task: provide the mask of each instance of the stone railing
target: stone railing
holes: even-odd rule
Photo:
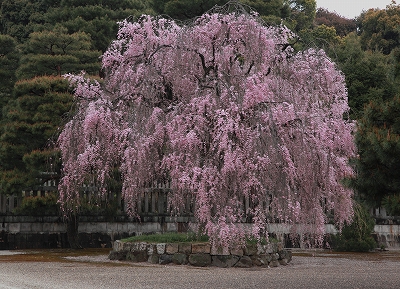
[[[253,266],[276,267],[282,265],[286,265],[291,261],[292,257],[291,251],[283,249],[282,243],[273,243],[266,245],[249,244],[245,249],[225,250],[212,248],[209,243],[155,243],[114,241],[113,251],[110,252],[109,259],[114,260],[126,260],[134,262],[147,262],[155,264],[165,264],[172,263],[178,265],[182,265],[187,264],[200,267],[211,266],[222,267],[226,268],[231,267],[237,267],[248,268]]]

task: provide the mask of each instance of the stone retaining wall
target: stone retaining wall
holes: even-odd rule
[[[226,249],[216,249],[211,247],[209,243],[156,243],[115,241],[113,247],[113,251],[110,252],[109,259],[114,260],[126,260],[134,262],[147,262],[155,264],[165,264],[172,263],[178,265],[183,265],[187,264],[200,267],[213,266],[228,268],[229,267],[237,267],[248,268],[254,266],[277,267],[281,265],[286,265],[291,261],[292,257],[291,251],[283,249],[282,243],[273,243],[266,245],[262,245],[252,244],[243,249],[230,250]]]
[[[0,250],[44,248],[64,248],[69,247],[66,235],[66,227],[61,218],[54,216],[0,216]],[[118,222],[107,222],[104,217],[100,216],[95,217],[81,216],[79,226],[79,236],[83,246],[87,248],[96,248],[103,247],[112,248],[114,241],[132,236],[144,234],[166,232],[185,232],[187,229],[187,223],[172,222],[135,222],[121,217]],[[379,246],[383,246],[389,249],[400,249],[400,225],[396,224],[385,224],[383,225],[375,225],[375,230],[373,235]],[[285,246],[288,247],[292,246],[288,236],[290,228],[281,224],[269,224],[267,229],[277,240],[286,241]],[[326,230],[328,234],[336,234],[337,232],[332,224],[326,224]]]

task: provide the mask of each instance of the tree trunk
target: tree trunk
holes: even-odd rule
[[[75,249],[81,249],[83,248],[80,243],[79,241],[78,228],[79,223],[78,220],[78,215],[74,213],[70,213],[66,222],[67,222],[67,236],[70,247],[70,248]]]

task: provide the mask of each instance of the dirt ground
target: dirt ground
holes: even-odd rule
[[[139,289],[146,288],[269,288],[277,289],[282,288],[356,288],[395,289],[400,288],[400,251],[391,251],[367,253],[340,253],[321,250],[293,250],[293,261],[289,265],[276,268],[259,268],[255,267],[247,269],[233,268],[226,269],[213,267],[197,268],[189,266],[163,265],[153,265],[146,263],[137,263],[110,261],[107,257],[109,249],[94,249],[90,250],[36,250],[14,251],[0,251],[0,289],[29,288],[50,288],[54,289],[61,288],[135,288]]]

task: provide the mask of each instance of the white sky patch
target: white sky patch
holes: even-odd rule
[[[347,18],[351,19],[356,17],[360,15],[363,10],[367,11],[368,9],[373,8],[377,8],[384,9],[387,5],[391,4],[391,0],[316,0],[318,8],[324,8],[331,12],[335,12],[340,15]],[[399,3],[399,1],[396,2]]]

